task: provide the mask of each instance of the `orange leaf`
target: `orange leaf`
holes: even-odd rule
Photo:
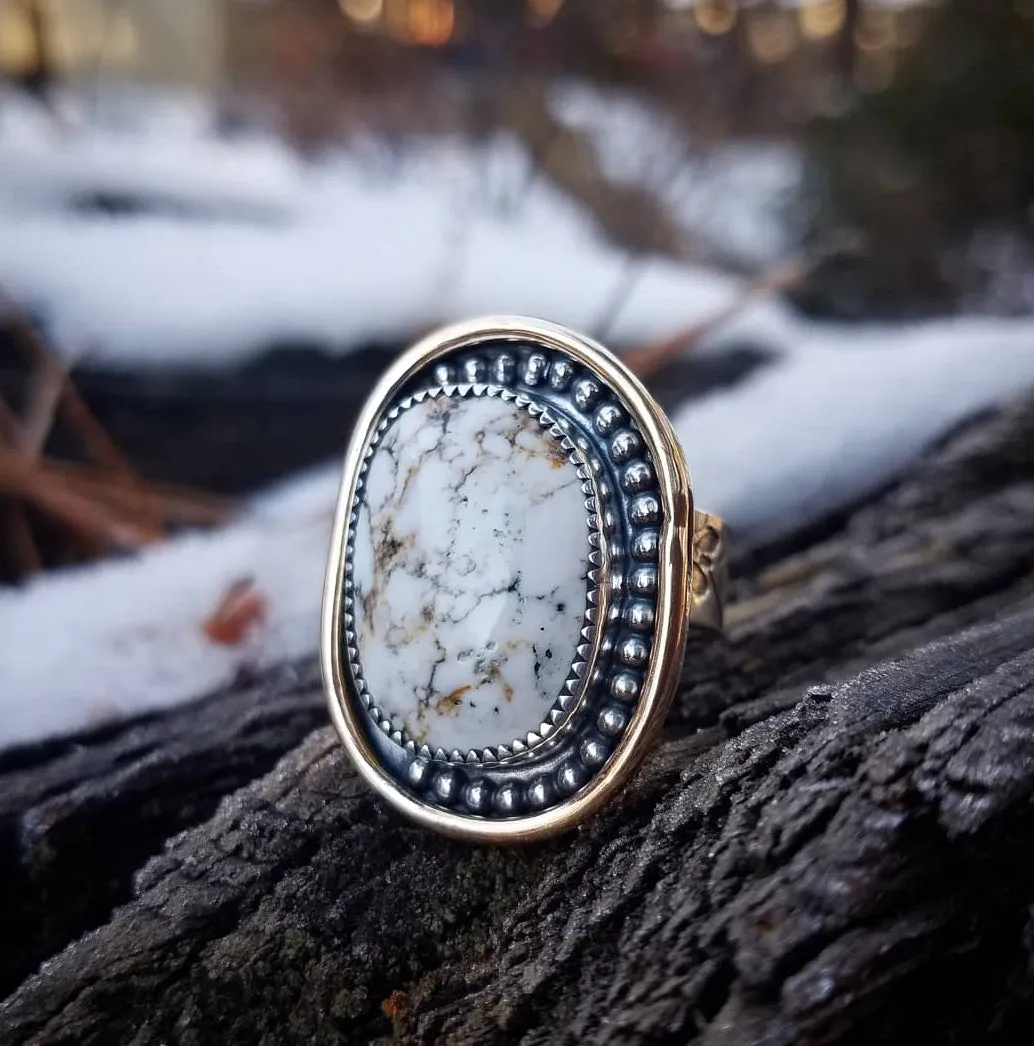
[[[255,588],[253,578],[242,578],[229,585],[212,614],[204,622],[202,628],[206,636],[212,641],[221,645],[233,646],[242,642],[253,629],[261,625],[266,620],[267,598]]]

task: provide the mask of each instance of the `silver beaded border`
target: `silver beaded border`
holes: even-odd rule
[[[591,668],[590,662],[600,632],[601,572],[606,568],[606,551],[599,539],[601,506],[593,476],[568,433],[548,410],[528,397],[503,386],[480,384],[438,385],[406,396],[386,411],[368,445],[357,481],[355,497],[349,518],[344,578],[345,640],[348,663],[361,701],[382,733],[417,757],[450,763],[489,764],[524,756],[560,731],[583,693]],[[535,730],[502,744],[469,750],[434,748],[416,742],[374,699],[362,669],[355,626],[354,567],[355,536],[365,492],[366,479],[378,446],[400,416],[422,402],[445,397],[459,399],[487,397],[508,401],[531,415],[545,432],[559,443],[582,483],[587,530],[587,586],[578,646],[559,695]]]
[[[388,411],[407,397],[440,388],[445,395],[489,385],[516,392],[549,412],[572,443],[592,477],[600,509],[598,529],[590,547],[601,552],[609,594],[608,609],[591,656],[592,668],[580,699],[559,730],[520,757],[490,763],[442,760],[411,750],[391,738],[391,731],[368,716],[367,739],[380,765],[400,787],[422,803],[485,820],[511,819],[546,811],[569,800],[603,773],[633,718],[652,659],[657,624],[658,562],[663,509],[661,493],[645,439],[620,393],[589,368],[559,350],[528,342],[485,338],[475,352],[455,349],[414,375],[386,407]],[[346,575],[352,548],[346,550]]]

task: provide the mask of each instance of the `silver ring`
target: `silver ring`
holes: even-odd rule
[[[346,456],[325,585],[321,633],[321,662],[332,719],[361,776],[398,810],[418,823],[456,837],[493,842],[539,839],[566,830],[592,814],[626,783],[663,721],[679,681],[689,625],[720,627],[724,549],[720,519],[694,511],[690,481],[681,447],[663,411],[629,370],[602,346],[559,325],[517,317],[492,317],[451,326],[422,339],[395,362],[362,410]]]

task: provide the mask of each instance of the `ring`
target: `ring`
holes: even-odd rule
[[[689,627],[721,630],[725,564],[722,522],[695,509],[683,451],[665,414],[629,369],[600,344],[553,323],[517,317],[491,317],[446,327],[420,340],[397,360],[378,384],[360,414],[345,459],[324,591],[320,642],[321,664],[332,720],[361,776],[399,811],[426,827],[463,839],[497,842],[536,840],[567,830],[593,814],[629,780],[664,720],[681,676]]]

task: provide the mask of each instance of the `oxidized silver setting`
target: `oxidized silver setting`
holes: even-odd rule
[[[638,763],[667,711],[680,673],[691,601],[693,521],[692,494],[682,452],[665,417],[636,379],[601,346],[553,324],[519,318],[491,318],[447,328],[421,341],[401,358],[376,389],[360,419],[346,461],[325,590],[320,652],[332,717],[361,774],[396,808],[429,827],[460,837],[492,841],[539,838],[569,828],[590,814],[620,787]],[[544,721],[508,744],[472,751],[432,749],[410,739],[381,710],[365,682],[353,628],[351,566],[356,515],[366,469],[384,428],[411,404],[429,396],[497,396],[537,416],[542,427],[562,443],[583,480],[587,524],[585,620],[580,643],[565,684]]]

